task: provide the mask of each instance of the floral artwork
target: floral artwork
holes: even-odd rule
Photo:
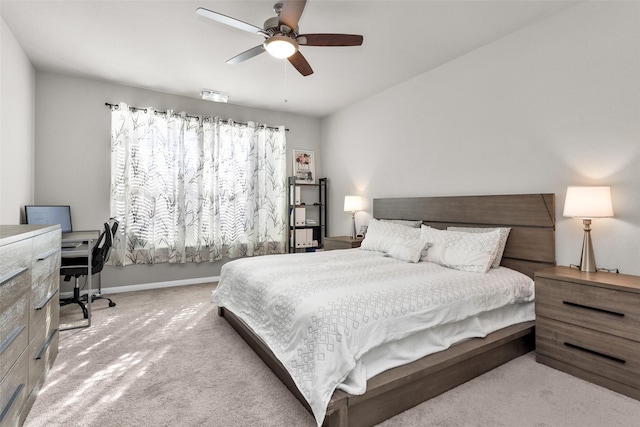
[[[315,172],[314,155],[313,151],[305,150],[293,150],[293,160],[294,175],[296,178],[296,183],[315,183]]]

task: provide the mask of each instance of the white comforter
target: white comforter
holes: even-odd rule
[[[457,322],[486,311],[534,300],[534,283],[529,277],[503,267],[492,269],[486,274],[461,272],[426,262],[414,264],[399,261],[376,252],[354,249],[337,251],[265,256],[239,259],[223,265],[220,281],[212,296],[215,303],[232,311],[247,323],[265,342],[283,364],[310,405],[319,427],[323,421],[330,398],[338,386],[355,395],[366,392],[366,375],[349,375],[363,370],[358,365],[363,355],[384,343],[401,340],[433,326]]]

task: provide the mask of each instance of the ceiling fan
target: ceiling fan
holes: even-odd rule
[[[313,73],[312,68],[299,50],[299,46],[360,46],[363,41],[363,35],[337,34],[300,34],[298,24],[307,0],[284,0],[274,5],[274,11],[277,16],[267,19],[262,28],[255,26],[225,15],[203,8],[199,8],[195,11],[200,15],[227,25],[265,37],[264,43],[239,54],[225,62],[232,64],[237,64],[267,51],[273,56],[279,58],[286,58],[304,77]]]

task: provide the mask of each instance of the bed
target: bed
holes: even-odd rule
[[[482,338],[468,338],[463,335],[461,341],[449,347],[450,342],[443,345],[445,349],[390,369],[384,369],[366,382],[366,392],[348,393],[342,390],[336,390],[327,396],[320,412],[316,400],[309,400],[309,390],[299,378],[306,376],[305,365],[298,363],[296,371],[288,361],[289,371],[282,363],[284,351],[273,337],[276,333],[259,337],[253,330],[260,330],[252,317],[260,317],[260,298],[255,307],[248,311],[231,303],[219,308],[219,314],[230,323],[301,402],[315,415],[318,422],[328,426],[359,426],[374,425],[527,352],[534,348],[532,317],[524,317],[509,326],[500,326]],[[503,267],[490,272],[494,275],[505,274],[510,268],[532,278],[535,271],[555,264],[555,205],[554,194],[516,195],[374,199],[373,218],[416,220],[436,229],[459,226],[468,227],[510,227],[510,232],[501,262]],[[387,264],[392,277],[397,261],[386,258],[371,259],[372,255],[356,249],[342,252],[348,263],[361,266],[359,272],[365,272],[375,264]],[[256,261],[244,261],[262,273],[245,273],[256,278],[251,280],[259,282],[270,276],[277,277],[276,261],[256,268]],[[277,316],[289,319],[292,305],[276,305]],[[338,264],[337,251],[324,254],[316,269],[328,259],[332,259],[331,263]],[[393,286],[411,285],[411,274],[399,273],[403,277]],[[376,289],[375,277],[386,273],[373,272],[370,280],[371,288]],[[240,292],[244,292],[248,279],[237,279]],[[411,268],[433,268],[427,263],[417,263]],[[294,263],[303,262],[299,257],[305,254],[292,254],[297,257]],[[287,284],[289,290],[305,287]],[[230,263],[236,269],[241,263]],[[462,273],[467,275],[484,276],[472,273]],[[323,293],[317,293],[315,298],[321,297]],[[286,258],[271,258],[280,261]]]

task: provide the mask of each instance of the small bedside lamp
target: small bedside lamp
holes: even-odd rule
[[[352,212],[352,225],[350,235],[351,240],[356,238],[355,212],[362,210],[362,200],[361,196],[345,196],[344,205],[344,212]]]
[[[590,235],[591,218],[613,217],[613,212],[610,186],[598,186],[588,187],[568,186],[567,191],[564,209],[563,216],[582,218],[584,226],[584,235],[581,259],[580,264],[580,270],[584,272],[596,272],[596,267],[595,260]]]

